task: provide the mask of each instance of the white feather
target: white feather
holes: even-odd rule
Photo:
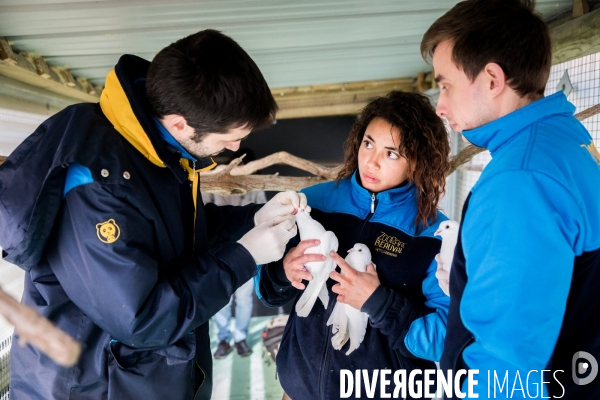
[[[299,209],[296,218],[301,240],[316,239],[320,240],[320,245],[306,250],[305,253],[322,254],[326,256],[327,260],[320,262],[311,262],[304,265],[313,277],[306,287],[302,295],[296,304],[296,312],[300,317],[304,317],[308,316],[318,297],[326,309],[329,301],[329,297],[327,289],[325,285],[331,271],[335,269],[335,262],[330,258],[329,254],[332,250],[337,252],[338,246],[338,238],[330,231],[326,231],[321,224],[310,217],[309,213]]]
[[[334,349],[339,350],[349,341],[351,341],[346,355],[348,355],[358,348],[365,335],[368,323],[368,315],[346,304],[336,302],[334,309],[327,322],[327,326],[332,325],[332,345]],[[353,246],[345,260],[351,267],[360,272],[365,272],[368,264],[371,263],[371,253],[367,246],[363,244],[358,243]]]
[[[450,220],[441,222],[438,229],[435,233],[436,236],[442,236],[442,243],[440,253],[440,258],[443,269],[449,272],[451,268],[454,254],[454,252],[458,237],[459,226],[458,222]]]

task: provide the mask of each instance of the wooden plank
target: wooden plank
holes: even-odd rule
[[[588,55],[596,53],[600,51],[600,7],[577,18],[569,20],[563,23],[550,28],[550,34],[552,42],[552,65],[557,64]]]
[[[66,97],[75,99],[79,102],[98,102],[98,96],[93,96],[87,93],[66,86],[61,83],[48,79],[44,79],[37,74],[37,72],[27,70],[23,68],[20,68],[4,61],[0,61],[0,74],[18,81],[56,93]]]
[[[572,16],[575,18],[579,17],[589,12],[589,6],[587,0],[574,0],[573,11]]]
[[[16,80],[0,74],[0,108],[35,114],[50,116],[72,104],[80,103],[83,99],[77,99],[54,92]],[[66,89],[62,84],[54,83]],[[37,79],[42,80],[42,78]]]
[[[279,107],[277,115],[278,119],[298,118],[323,116],[356,114],[370,102],[377,97],[384,96],[392,90],[399,90],[413,92],[416,87],[416,80],[412,78],[399,78],[387,80],[367,81],[296,87],[273,88],[272,93],[276,100]]]
[[[96,93],[95,94],[96,96],[100,96],[102,92],[104,87],[100,85],[93,85],[94,89]]]
[[[36,54],[24,53],[19,53],[24,57],[28,59],[34,66],[38,75],[45,79],[51,79],[57,82],[60,82],[60,78],[58,76],[48,65],[42,56]]]
[[[95,88],[87,79],[83,78],[76,78],[76,80],[80,83],[83,88],[85,92],[91,95],[96,95],[99,93],[97,93]]]
[[[77,102],[97,102],[99,99],[99,94],[90,95],[90,92],[96,92],[95,88],[84,88],[84,85],[72,76],[68,70],[63,69],[48,65],[41,56],[26,54],[26,57],[14,51],[8,42],[4,37],[0,37],[0,74],[11,79],[73,99]]]
[[[31,72],[35,72],[37,73],[35,68],[31,62],[21,55],[13,51],[10,45],[4,37],[0,37],[0,59],[9,65],[22,68],[27,70]]]
[[[389,91],[410,85],[414,85],[415,78],[399,78],[395,79],[363,81],[317,85],[313,85],[297,87],[285,87],[275,88],[271,90],[274,96],[302,95],[306,95],[330,93],[337,93],[349,91],[378,91],[387,90]]]
[[[71,73],[67,70],[63,68],[53,66],[52,68],[57,74],[64,85],[74,88],[76,86],[76,82],[75,79]]]

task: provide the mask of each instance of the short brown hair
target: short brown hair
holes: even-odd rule
[[[261,72],[249,55],[231,38],[215,30],[204,30],[178,40],[160,51],[152,61],[148,71],[146,84],[147,98],[152,112],[158,119],[170,114],[182,115],[195,131],[194,140],[198,141],[205,133],[227,133],[230,129],[245,126],[253,130],[264,128],[272,125],[277,109],[277,105]]]
[[[433,56],[436,46],[447,39],[453,44],[452,53],[452,60],[473,82],[488,62],[496,63],[503,69],[508,85],[522,97],[536,98],[543,97],[551,66],[551,42],[547,26],[541,18],[533,12],[536,3],[532,0],[467,0],[459,3],[437,20],[426,32],[421,43],[421,52],[424,59]]]
[[[449,167],[448,157],[450,150],[448,134],[443,122],[437,115],[429,99],[423,94],[393,91],[384,97],[376,98],[364,108],[352,128],[346,143],[345,157],[343,167],[335,181],[351,176],[358,166],[358,152],[362,143],[366,129],[374,118],[381,118],[400,131],[400,153],[408,160],[408,181],[416,185],[418,213],[415,220],[415,227],[426,227],[437,220],[437,205],[441,196],[445,191],[445,174]]]

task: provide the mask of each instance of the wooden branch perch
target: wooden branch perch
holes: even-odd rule
[[[476,155],[486,150],[487,149],[473,145],[469,145],[456,155],[450,157],[450,167],[446,174],[446,178],[450,175],[457,169],[462,165],[467,163]]]
[[[450,168],[446,175],[447,177],[452,173],[459,167],[464,164],[468,162],[476,155],[486,150],[486,149],[473,145],[469,145],[458,154],[455,156],[450,157]],[[574,117],[581,121],[600,113],[600,103],[574,115]]]
[[[6,293],[0,287],[0,315],[4,316],[8,322],[15,326],[15,331],[19,336],[19,344],[23,347],[26,343],[30,343],[48,356],[58,364],[65,367],[69,367],[75,364],[78,360],[81,353],[81,344],[76,341],[61,330],[57,328],[48,320],[40,316],[31,308],[22,304]]]
[[[298,157],[286,152],[277,152],[261,159],[250,162],[246,165],[238,166],[243,156],[238,159],[233,160],[229,165],[235,164],[233,169],[231,169],[231,175],[236,176],[252,174],[267,167],[278,164],[285,164],[309,172],[316,176],[331,180],[335,179],[341,169],[341,166],[333,167],[325,167],[321,165]],[[220,174],[223,175],[225,171],[210,171],[202,174],[202,177]]]

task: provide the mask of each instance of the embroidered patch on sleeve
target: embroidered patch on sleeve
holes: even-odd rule
[[[114,219],[109,219],[108,221],[96,224],[97,234],[99,240],[103,242],[108,244],[113,243],[119,238],[120,234],[120,228],[116,223]]]
[[[591,141],[589,145],[582,144],[581,147],[582,147],[586,148],[594,160],[599,166],[600,164],[600,153],[596,147],[593,141]]]

